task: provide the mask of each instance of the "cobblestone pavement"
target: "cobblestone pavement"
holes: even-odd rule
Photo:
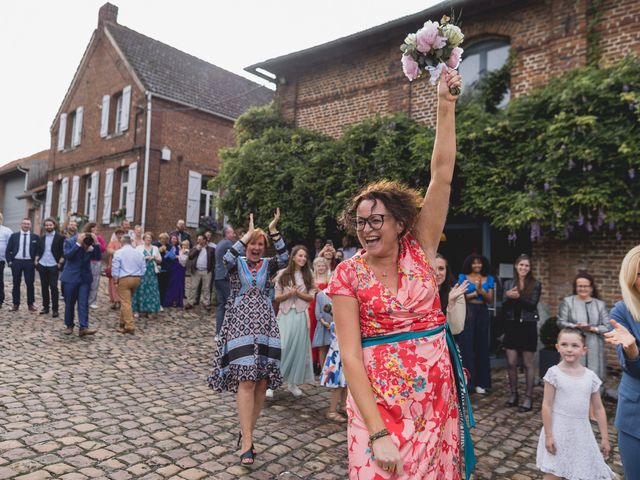
[[[104,289],[100,293],[100,309],[91,311],[91,325],[100,329],[94,337],[63,336],[61,320],[28,312],[24,304],[18,313],[9,312],[7,303],[0,311],[0,479],[17,478],[23,480],[58,478],[70,480],[92,478],[120,480],[134,479],[311,479],[326,480],[347,478],[344,427],[325,420],[324,412],[328,402],[328,390],[314,386],[303,386],[304,396],[296,400],[284,390],[278,391],[259,420],[256,435],[257,461],[252,470],[239,466],[235,444],[238,432],[232,395],[214,395],[206,384],[212,350],[213,316],[196,308],[188,313],[174,310],[161,313],[157,319],[140,319],[135,336],[116,334],[117,312],[110,311]],[[478,426],[473,433],[479,462],[475,479],[526,479],[541,478],[535,467],[535,453],[541,424],[539,412],[521,413],[502,407],[506,396],[505,371],[495,370],[493,393],[473,399]],[[618,474],[621,470],[614,429],[609,428],[614,450],[609,462]],[[541,387],[536,387],[535,406],[540,406]],[[607,402],[611,426],[614,406]],[[11,285],[5,287],[10,299]]]

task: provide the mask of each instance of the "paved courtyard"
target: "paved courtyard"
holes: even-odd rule
[[[100,329],[94,337],[63,336],[63,320],[28,312],[24,304],[18,313],[10,312],[6,302],[0,313],[0,479],[151,479],[302,479],[335,480],[347,478],[346,437],[344,426],[324,420],[329,391],[316,386],[303,386],[304,396],[296,400],[283,389],[268,403],[256,431],[257,460],[252,470],[239,466],[235,445],[238,431],[233,395],[214,395],[206,384],[213,344],[213,316],[197,308],[188,312],[172,310],[162,312],[157,319],[140,319],[135,336],[116,334],[117,312],[109,310],[103,278],[99,310],[91,310],[91,325]],[[493,371],[494,389],[490,395],[473,397],[477,424],[474,435],[479,462],[475,479],[532,479],[541,477],[535,466],[535,455],[541,423],[539,412],[522,413],[502,407],[507,395],[504,370]],[[610,427],[613,452],[608,462],[617,473],[622,473],[614,429]],[[611,426],[616,405],[606,402]],[[536,387],[535,408],[540,406],[542,387]],[[4,287],[10,303],[11,282]]]

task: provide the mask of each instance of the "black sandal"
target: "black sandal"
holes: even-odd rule
[[[532,400],[531,396],[525,395],[525,399],[521,405],[520,404],[519,411],[522,412],[528,412],[532,410]]]
[[[519,398],[517,393],[511,393],[511,394],[508,401],[505,402],[505,406],[508,407],[513,407],[517,406],[519,402]]]
[[[241,446],[242,432],[239,432],[239,435],[237,443],[237,448],[239,449]],[[251,451],[252,451],[254,458],[256,455],[256,450],[254,445],[253,442],[251,446]]]
[[[240,464],[244,466],[250,466],[254,464],[254,456],[255,456],[252,448],[251,448],[247,450],[247,451],[240,455]]]

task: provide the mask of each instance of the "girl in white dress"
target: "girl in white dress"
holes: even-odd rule
[[[560,363],[548,370],[544,378],[544,393],[542,409],[543,428],[540,435],[537,452],[537,466],[544,474],[544,480],[548,480],[564,478],[568,480],[608,480],[616,477],[602,458],[608,456],[610,451],[606,413],[599,394],[600,380],[594,372],[584,367],[580,361],[587,351],[584,333],[576,327],[562,328],[558,336],[556,347],[561,357]],[[590,405],[596,417],[601,437],[599,449],[589,419],[589,409]]]

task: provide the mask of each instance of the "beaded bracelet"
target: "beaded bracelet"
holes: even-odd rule
[[[385,428],[383,428],[383,429],[369,436],[369,444],[372,445],[374,441],[380,438],[390,435],[389,431]]]

